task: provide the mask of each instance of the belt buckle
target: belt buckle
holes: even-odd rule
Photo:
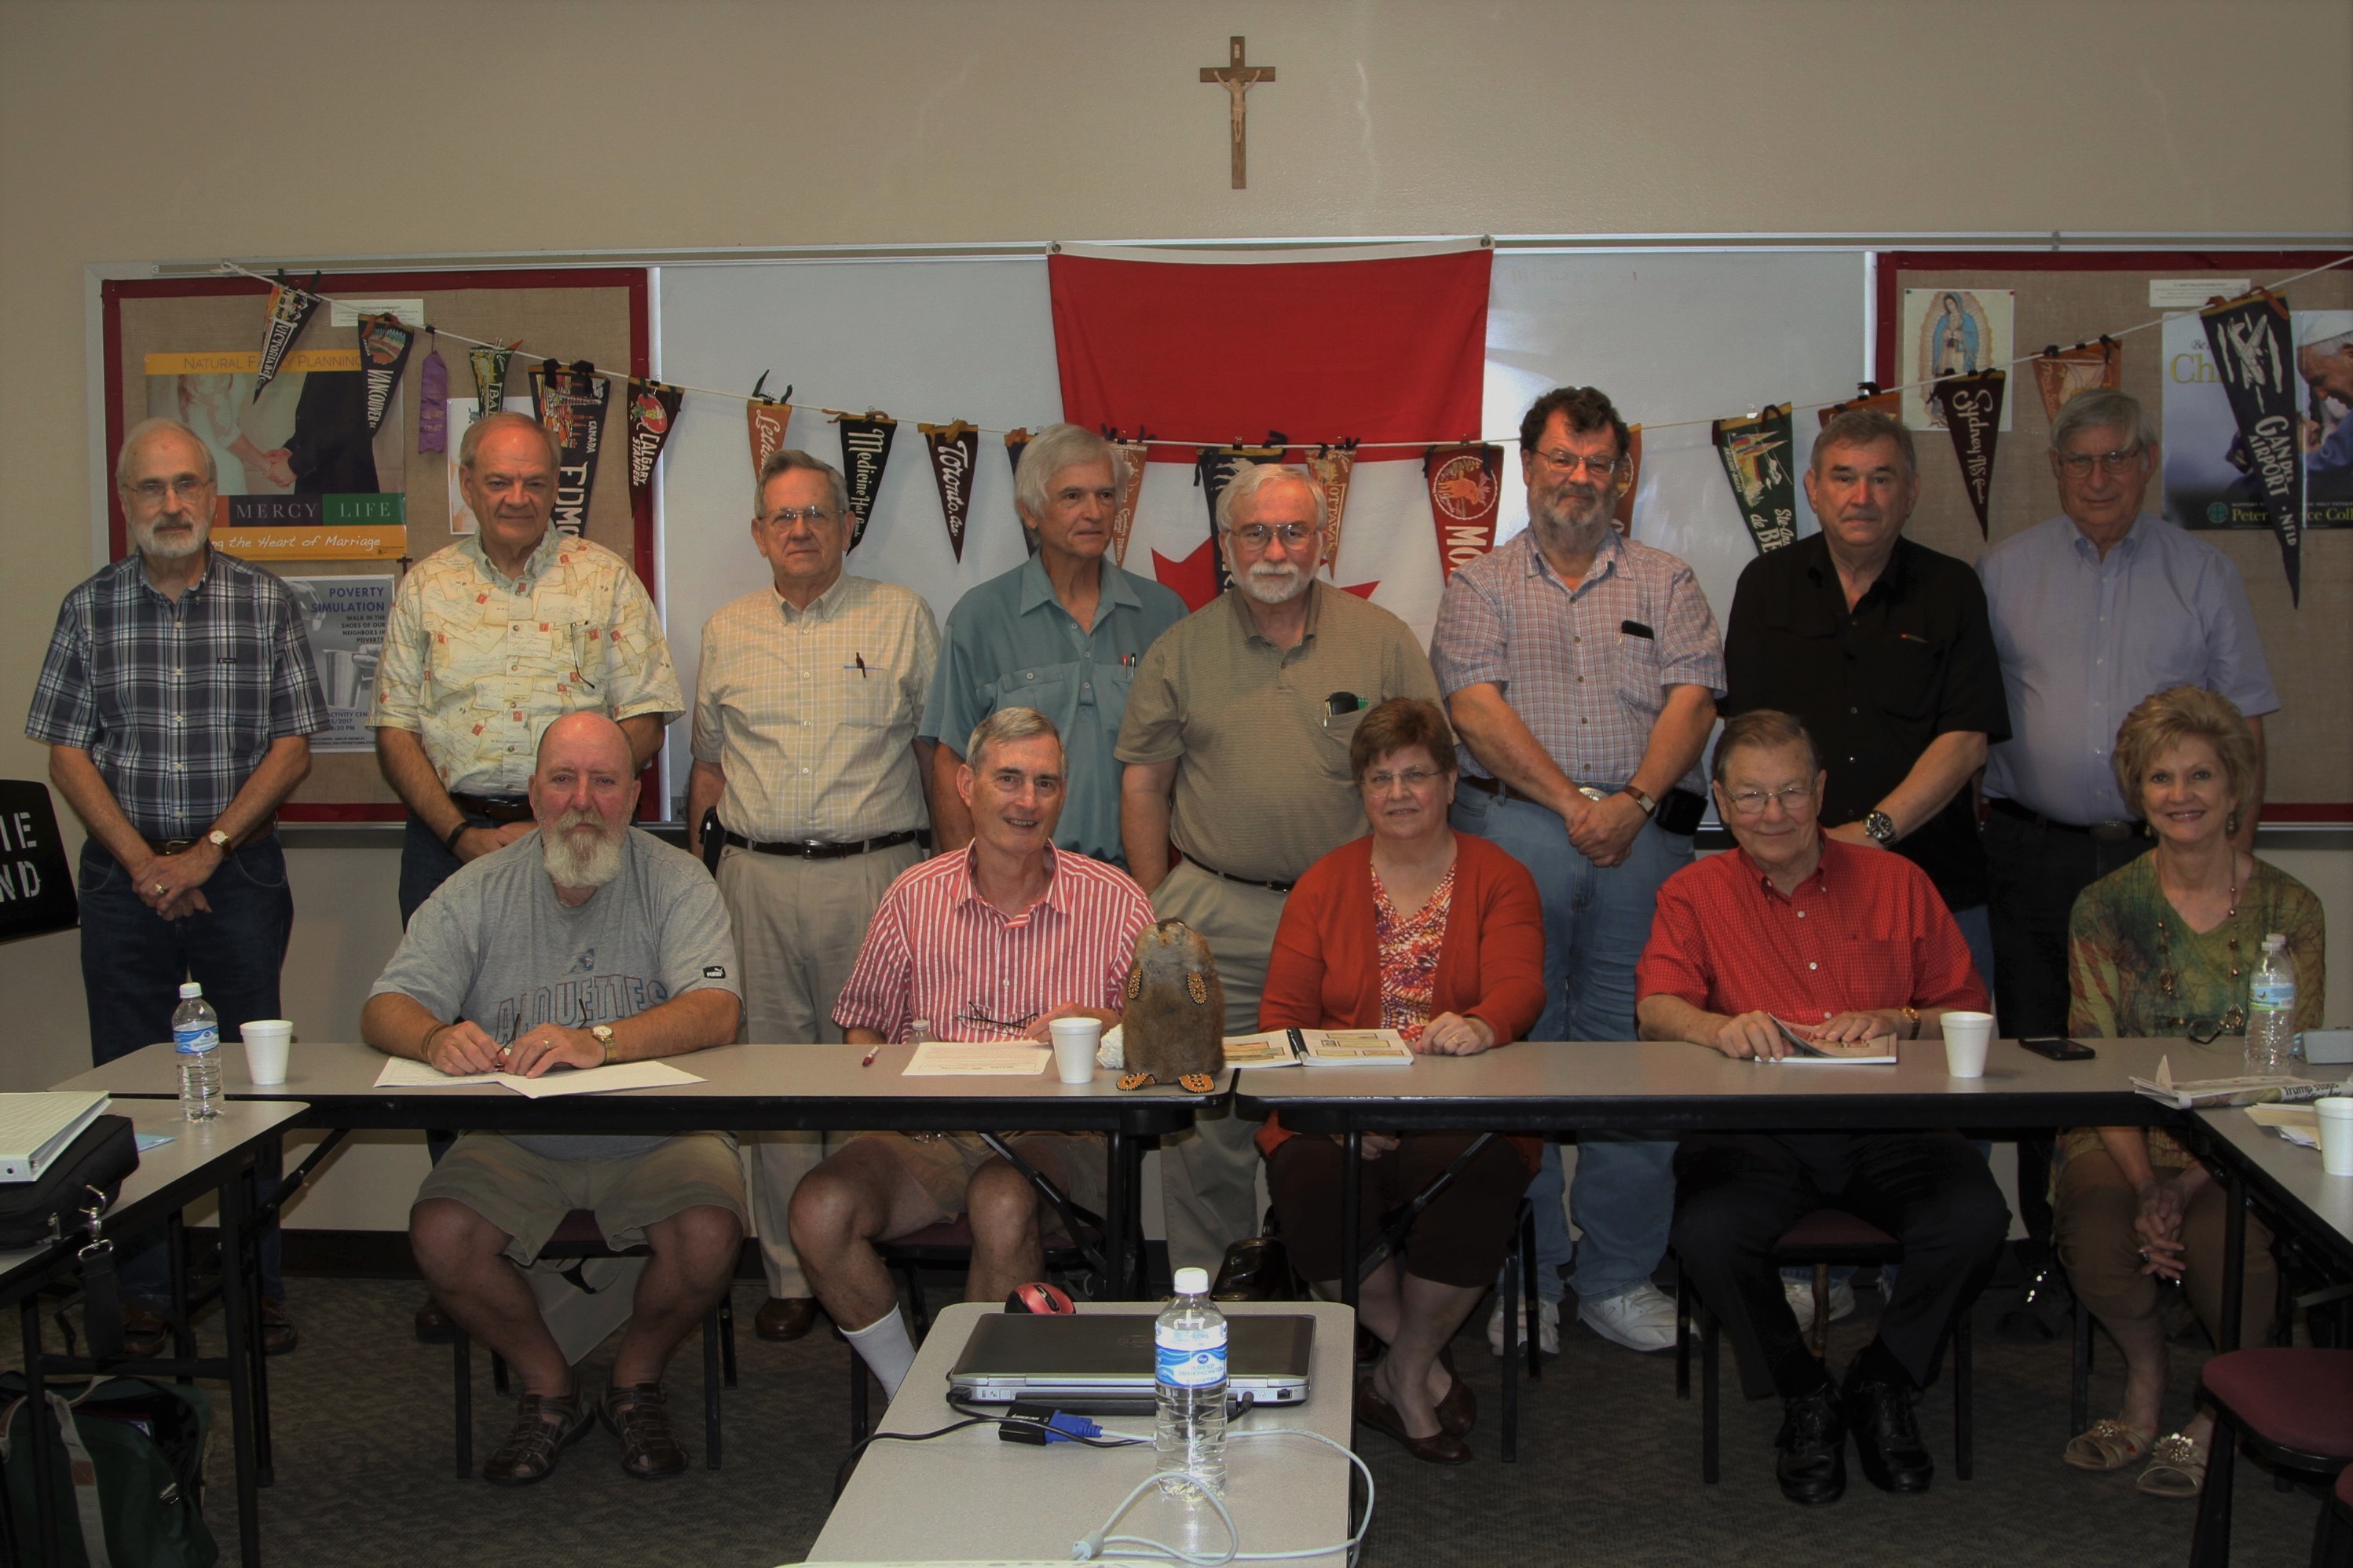
[[[2091,824],[2088,830],[2094,841],[2105,843],[2120,843],[2128,840],[2134,834],[2136,825],[2132,822],[2116,819],[2109,819]]]
[[[814,839],[808,839],[799,842],[803,855],[807,858],[818,858],[828,847],[825,842]]]
[[[163,851],[164,855],[176,855],[190,850],[197,840],[190,838],[174,838],[164,841]]]

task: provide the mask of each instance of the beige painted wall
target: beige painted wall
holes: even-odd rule
[[[893,0],[593,5],[545,0],[230,0],[196,5],[0,0],[0,544],[20,613],[0,623],[0,714],[24,712],[58,597],[91,568],[83,268],[115,260],[916,241],[1466,233],[2048,230],[2337,232],[2353,231],[2353,6],[2341,0],[1983,0],[1971,5],[1861,0],[1322,4],[1308,0]],[[293,857],[301,926],[288,969],[289,1009],[307,1031],[343,1034],[394,931],[392,854],[306,849]],[[0,948],[12,1028],[0,1088],[40,1086],[87,1060],[75,938]],[[1251,189],[1228,190],[1221,99],[1195,78],[1238,30],[1280,79],[1250,98]],[[398,1223],[403,1173],[360,1151],[308,1208],[307,1223]],[[2339,975],[2353,920],[2353,857],[2281,857],[2329,900]],[[478,126],[500,142],[495,170],[466,182],[448,174]],[[8,775],[38,777],[44,760],[7,722],[0,758]],[[539,133],[549,102],[576,104],[577,138]],[[381,92],[363,90],[369,47],[384,47]],[[2263,70],[2216,68],[2256,50]]]

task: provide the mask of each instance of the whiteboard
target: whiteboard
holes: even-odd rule
[[[963,591],[1025,559],[1000,430],[1053,423],[1061,410],[1043,258],[729,263],[660,268],[657,283],[658,374],[675,383],[746,392],[765,370],[771,396],[791,383],[794,403],[859,411],[876,406],[902,420],[868,532],[849,569],[916,588],[943,620]],[[1862,252],[1500,253],[1494,262],[1484,395],[1484,433],[1508,447],[1499,541],[1526,526],[1514,434],[1526,404],[1554,384],[1591,384],[1609,393],[1626,419],[1647,426],[1633,535],[1690,562],[1721,622],[1752,548],[1704,423],[1667,430],[1660,425],[1742,414],[1771,401],[1816,402],[1851,395],[1867,363],[1868,263]],[[691,703],[704,620],[723,604],[764,584],[767,570],[749,542],[753,477],[742,405],[691,394],[659,473],[663,617]],[[917,423],[959,419],[985,428],[964,559],[952,553]],[[1439,566],[1428,518],[1384,513],[1428,544],[1426,565],[1387,573],[1374,595],[1426,637],[1436,607]],[[1156,468],[1141,509],[1129,569],[1151,574],[1150,539],[1207,536],[1199,498],[1163,487]],[[788,440],[839,466],[839,433],[819,414],[796,411]],[[683,794],[689,735],[685,720],[673,727],[670,787]],[[1795,426],[1801,456],[1817,426],[1803,409]],[[1799,492],[1800,531],[1816,527]],[[1344,535],[1342,577],[1357,544]]]

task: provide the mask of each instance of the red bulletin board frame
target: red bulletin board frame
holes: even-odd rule
[[[321,293],[364,293],[379,296],[476,289],[621,289],[628,294],[630,376],[650,376],[650,280],[647,268],[569,268],[371,271],[322,274],[311,287]],[[107,456],[119,451],[125,430],[121,359],[121,307],[123,300],[266,295],[272,285],[260,279],[237,276],[105,280],[100,284]],[[301,822],[403,821],[408,813],[399,803],[289,802],[279,809],[281,819]],[[659,612],[651,499],[649,493],[631,496],[633,568]],[[127,549],[126,521],[119,495],[108,487],[109,560],[121,560]],[[659,816],[650,762],[643,776],[639,816]],[[617,480],[607,469],[607,482],[627,482],[625,440]]]

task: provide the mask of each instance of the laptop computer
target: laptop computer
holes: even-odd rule
[[[948,1374],[950,1398],[974,1404],[1049,1401],[1087,1413],[1152,1410],[1155,1400],[1154,1318],[1140,1314],[1082,1313],[1076,1315],[1008,1313],[981,1317]],[[1229,1393],[1249,1393],[1257,1405],[1299,1405],[1308,1399],[1315,1321],[1309,1315],[1236,1315],[1229,1319]]]

